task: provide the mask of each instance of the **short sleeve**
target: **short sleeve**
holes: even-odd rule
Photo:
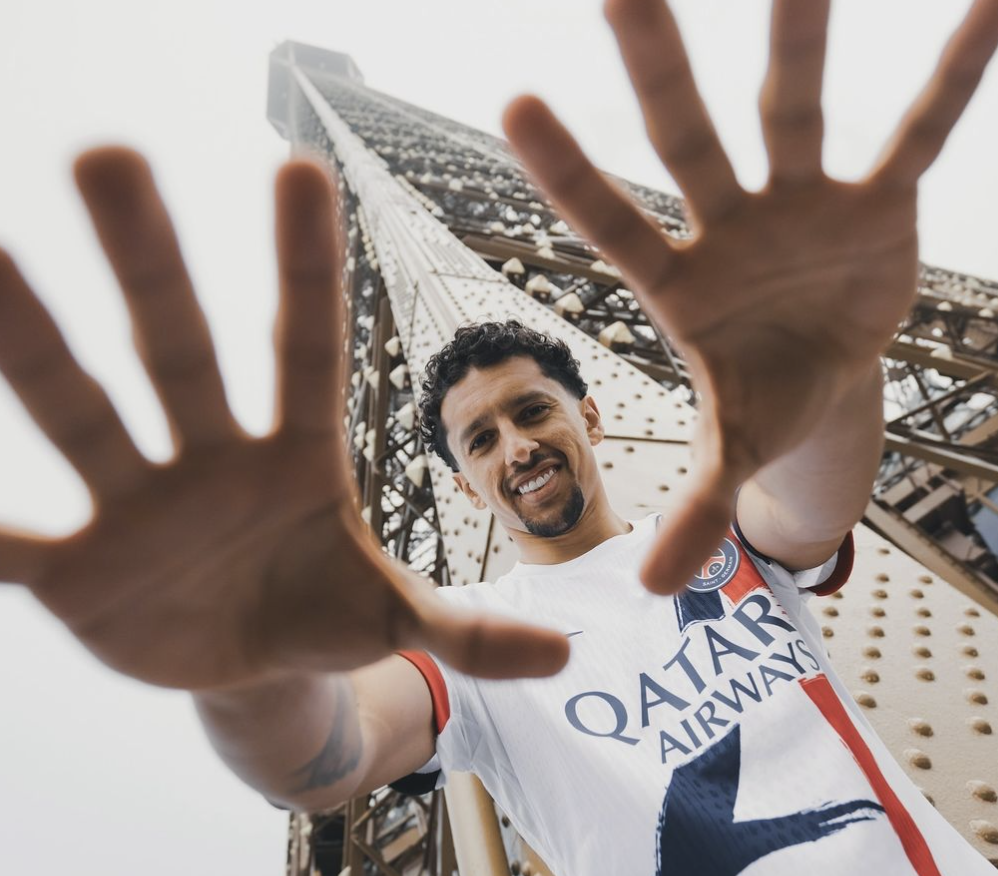
[[[793,571],[785,570],[791,577],[799,590],[819,596],[828,596],[840,589],[850,577],[855,559],[855,550],[853,534],[851,530],[846,535],[836,553],[821,565],[808,569]],[[756,559],[771,567],[779,565],[776,561],[758,551],[747,541],[736,520],[732,524],[738,538],[746,550]]]
[[[828,596],[839,590],[850,577],[853,566],[855,554],[854,539],[850,530],[836,553],[822,565],[809,569],[791,573],[799,589],[809,591],[818,596]]]
[[[443,786],[451,770],[470,771],[473,747],[469,745],[468,723],[463,710],[460,706],[461,696],[456,687],[460,682],[453,672],[448,670],[428,653],[420,651],[402,651],[397,653],[415,666],[424,678],[431,696],[436,734],[436,753],[425,765],[415,772],[389,784],[392,788],[403,793],[414,795],[424,794]]]

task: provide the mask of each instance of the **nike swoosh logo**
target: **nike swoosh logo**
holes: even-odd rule
[[[570,637],[578,635],[585,632],[581,630],[566,634],[567,637]]]

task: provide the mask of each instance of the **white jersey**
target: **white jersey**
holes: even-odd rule
[[[556,565],[519,565],[496,582],[439,589],[440,597],[466,607],[510,615],[569,634],[572,654],[565,669],[552,678],[505,681],[472,679],[425,655],[406,654],[423,672],[433,693],[438,729],[436,756],[420,773],[439,770],[438,787],[451,770],[474,772],[526,839],[559,876],[836,876],[847,873],[886,876],[993,876],[995,870],[935,811],[889,754],[831,668],[817,624],[803,604],[812,594],[840,587],[851,567],[851,543],[823,567],[794,574],[747,551],[734,532],[686,592],[676,597],[652,595],[639,583],[638,568],[654,538],[657,514],[576,559]]]

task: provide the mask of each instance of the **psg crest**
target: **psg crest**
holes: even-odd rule
[[[688,589],[694,592],[707,593],[720,589],[734,577],[738,569],[740,557],[738,548],[731,539],[725,538],[720,546],[688,583]]]

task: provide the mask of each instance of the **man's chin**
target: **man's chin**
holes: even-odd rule
[[[582,516],[585,506],[585,498],[580,487],[576,483],[573,487],[568,499],[560,509],[553,510],[542,518],[532,518],[520,517],[521,522],[530,534],[543,538],[551,538],[560,536],[572,530],[578,523]]]

